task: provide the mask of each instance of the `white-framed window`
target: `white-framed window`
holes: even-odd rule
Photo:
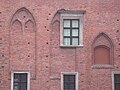
[[[120,71],[115,71],[117,72],[113,72],[112,75],[112,90],[120,90]]]
[[[28,72],[12,72],[11,75],[11,90],[30,90],[30,73]]]
[[[65,14],[65,12],[60,14],[60,46],[66,47],[64,46],[71,47],[83,46],[83,13],[77,13],[77,10],[76,12],[72,11],[67,11]]]
[[[76,72],[61,72],[61,90],[78,90],[78,73]]]

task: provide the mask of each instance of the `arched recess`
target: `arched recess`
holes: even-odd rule
[[[36,64],[35,66],[36,62],[36,24],[35,20],[33,16],[30,12],[29,10],[24,7],[20,8],[20,9],[16,11],[11,20],[10,27],[10,71],[19,70],[25,71],[24,70],[30,71],[31,75],[31,78],[35,78],[36,76]]]
[[[59,13],[66,10],[64,9],[60,9],[55,12],[53,18],[52,16],[51,24],[50,39],[50,44],[51,42],[50,46],[51,44],[50,49],[50,54],[51,52],[50,61],[50,76],[54,78],[58,78],[58,74],[59,75],[58,73],[60,72],[60,69],[58,69],[62,66],[60,64],[58,68],[58,64],[56,63],[56,59],[55,58],[59,55],[59,51],[60,47],[59,49],[60,45],[60,14],[62,13]],[[53,54],[55,57],[54,59],[52,56]],[[58,51],[56,54],[56,49]],[[53,65],[54,63],[54,67]]]
[[[106,34],[102,32],[102,33],[99,34],[94,40],[92,46],[92,51],[93,63],[93,67],[94,65],[99,67],[101,67],[99,68],[112,66],[113,62],[113,44],[111,40]]]
[[[50,39],[50,46],[51,44],[50,49],[50,54],[51,52],[50,61],[50,76],[54,76],[54,71],[56,73],[60,71],[56,71],[56,69],[60,68],[55,66],[58,66],[54,63],[56,63],[56,60],[52,58],[52,54],[53,55],[57,56],[58,53],[54,53],[56,52],[54,48],[56,47],[56,50],[58,50],[57,46],[58,48],[60,44],[59,45],[60,36],[59,38],[60,32],[60,15],[59,11],[63,10],[62,9],[58,10],[57,9],[57,13],[56,11],[51,21],[51,26]],[[54,64],[54,66],[51,65]]]

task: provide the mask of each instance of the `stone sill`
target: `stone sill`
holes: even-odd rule
[[[113,69],[115,67],[113,65],[109,65],[105,64],[106,65],[100,64],[95,64],[97,65],[93,65],[92,68],[93,69]]]
[[[58,76],[50,76],[50,80],[60,80],[60,77]]]
[[[82,45],[75,45],[77,46],[73,45],[60,45],[61,48],[82,48],[84,46]]]

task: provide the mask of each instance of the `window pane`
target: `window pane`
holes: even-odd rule
[[[19,86],[14,86],[13,90],[19,90]]]
[[[64,45],[70,45],[70,38],[64,38]]]
[[[72,27],[79,27],[78,22],[78,20],[72,20]]]
[[[19,82],[19,79],[17,78],[13,80],[15,81],[13,82]]]
[[[78,38],[72,38],[72,45],[78,45]]]
[[[64,88],[65,90],[69,89],[69,83],[64,82]]]
[[[14,75],[14,82],[19,82],[20,80],[20,75],[16,73]]]
[[[75,78],[75,75],[64,75],[64,81],[67,82],[74,82]]]
[[[72,36],[78,36],[78,29],[72,29]]]
[[[13,86],[13,90],[27,90],[27,73],[14,73],[14,79]]]
[[[64,82],[69,82],[69,75],[64,75]]]
[[[27,74],[25,73],[23,74],[21,74],[21,82],[27,82]]]
[[[21,90],[27,90],[27,83],[21,83]]]
[[[120,74],[116,74],[114,75],[115,83],[120,83]]]
[[[115,84],[115,90],[120,90],[120,84]]]
[[[71,90],[75,90],[75,81],[74,83],[70,83],[69,86],[69,87]]]
[[[64,36],[70,36],[70,29],[64,29]]]
[[[70,20],[64,20],[64,27],[70,27]]]
[[[75,75],[71,75],[69,80],[71,81],[69,82],[75,82]]]
[[[20,84],[18,83],[14,83],[14,86],[18,86]]]
[[[64,90],[75,90],[75,75],[64,75]]]

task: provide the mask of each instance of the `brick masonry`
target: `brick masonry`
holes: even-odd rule
[[[60,81],[60,72],[79,72],[79,90],[112,90],[112,71],[120,71],[120,14],[120,0],[63,0],[0,0],[0,90],[10,90],[11,84],[11,75],[10,77],[12,71],[30,71],[31,75],[30,84],[30,90],[61,90]],[[53,25],[52,22],[56,13],[59,9],[72,10],[85,10],[83,28],[83,42],[84,46],[77,48],[60,48],[60,39],[59,18]],[[92,68],[92,45],[93,41],[97,35],[102,32],[107,34],[113,42],[114,50],[113,68],[105,69],[98,69]],[[34,22],[31,24],[35,24],[34,31],[21,33],[19,31],[20,27],[19,23],[15,23],[18,25],[14,28],[18,30],[16,33],[11,27],[12,27],[11,21],[16,17],[15,14],[21,7],[24,7],[30,11],[29,13],[31,18],[34,18]],[[32,28],[34,27],[29,27]]]

